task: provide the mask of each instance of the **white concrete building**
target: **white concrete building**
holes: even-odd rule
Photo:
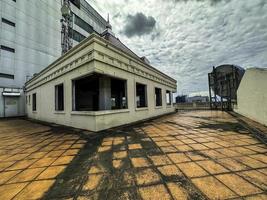
[[[237,108],[234,110],[238,113],[254,120],[265,125],[267,125],[267,69],[257,68],[249,68],[251,69],[246,69],[246,71],[242,79],[237,92]]]
[[[102,35],[93,34],[79,44],[63,56],[54,62],[26,83],[27,106],[27,115],[31,118],[93,131],[98,131],[117,126],[127,124],[149,118],[173,112],[175,111],[172,100],[172,93],[176,91],[176,80],[175,80],[152,67],[146,60],[140,58],[124,45],[112,34],[107,29]]]
[[[61,17],[61,0],[0,0],[0,14],[1,18],[0,27],[0,117],[17,116],[24,115],[24,101],[23,86],[28,79],[58,58],[61,54],[61,25],[60,21]],[[73,43],[75,45],[95,31],[101,33],[105,30],[107,23],[85,0],[71,0],[71,9],[73,13]]]
[[[186,98],[186,102],[191,103],[205,103],[209,101],[209,97],[207,96],[190,96]]]

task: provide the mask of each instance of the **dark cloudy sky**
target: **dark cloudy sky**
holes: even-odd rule
[[[208,91],[207,75],[211,70],[212,66],[216,66],[222,64],[235,64],[245,68],[252,67],[267,67],[267,0],[87,0],[105,18],[109,12],[111,24],[116,35],[122,41],[130,48],[140,56],[146,56],[150,61],[152,65],[177,80],[177,86],[178,93],[188,93],[204,91]]]

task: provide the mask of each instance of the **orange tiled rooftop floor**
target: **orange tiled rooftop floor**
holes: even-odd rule
[[[137,125],[106,131],[92,136],[83,134],[77,130],[68,129],[58,126],[46,126],[20,119],[4,120],[0,121],[0,200],[17,199],[151,199],[155,200],[166,199],[267,199],[267,146],[255,132],[255,130],[266,136],[267,128],[243,117],[234,117],[228,113],[213,111],[196,111],[194,112],[178,113]]]

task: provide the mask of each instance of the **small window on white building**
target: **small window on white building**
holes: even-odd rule
[[[55,88],[55,110],[58,111],[63,111],[64,109],[64,85],[62,84],[58,84],[60,85],[56,85]]]
[[[172,101],[171,97],[172,98],[171,92],[168,90],[166,90],[166,103],[167,105],[171,105]]]
[[[36,102],[37,104],[36,99],[36,93],[32,94],[32,111],[36,111]]]
[[[137,108],[147,107],[146,90],[146,85],[138,83],[136,83],[136,104]]]
[[[162,90],[159,88],[155,88],[155,96],[156,106],[162,106]]]

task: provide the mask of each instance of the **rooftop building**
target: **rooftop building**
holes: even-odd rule
[[[176,90],[176,80],[175,80],[154,68],[138,56],[128,48],[108,29],[100,35],[93,34],[58,59],[26,83],[27,115],[31,118],[93,131],[99,131],[113,127],[127,124],[149,118],[173,112],[175,111],[172,100],[172,95]]]

